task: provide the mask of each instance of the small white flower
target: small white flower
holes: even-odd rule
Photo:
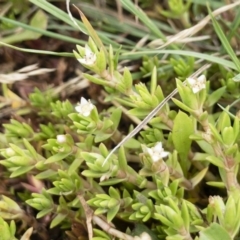
[[[88,102],[85,98],[81,97],[81,101],[80,104],[75,107],[75,110],[79,113],[86,117],[90,115],[91,112],[94,107],[95,106],[91,103],[90,99]]]
[[[82,64],[90,66],[94,64],[96,61],[96,54],[94,54],[91,50],[88,45],[85,45],[85,54],[83,58],[78,59],[78,61]]]
[[[66,141],[66,136],[64,135],[57,135],[57,139],[58,143],[65,143]]]
[[[150,156],[154,162],[156,162],[165,157],[168,156],[169,152],[164,151],[163,146],[162,148],[162,143],[160,142],[158,142],[154,147],[150,148],[146,148],[146,150],[145,150]]]
[[[6,151],[7,156],[10,157],[15,155],[15,151],[11,148],[7,148]]]
[[[199,76],[199,77],[195,79],[196,78],[188,78],[187,80],[189,84],[192,89],[193,93],[197,93],[197,92],[201,91],[201,90],[206,88],[206,79],[205,75],[203,75]]]

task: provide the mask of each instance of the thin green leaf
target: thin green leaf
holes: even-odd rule
[[[57,56],[70,57],[75,57],[73,53],[59,52],[45,51],[34,49],[29,49],[17,47],[0,41],[0,45],[3,45],[19,51],[31,53],[37,54],[36,53],[40,54],[51,55]]]
[[[13,24],[11,25],[17,26],[29,31],[37,33],[39,33],[39,35],[50,36],[48,37],[59,39],[64,41],[73,43],[83,45],[87,42],[82,40],[77,39],[67,36],[49,31],[44,29],[38,28],[37,28],[34,26],[29,25],[4,17],[0,17],[0,20],[6,23]],[[10,43],[9,41],[7,42],[3,39],[1,39],[1,41],[6,43]],[[17,37],[19,36],[17,35],[16,35]]]
[[[120,57],[121,60],[126,59],[128,60],[133,59],[137,59],[145,55],[152,56],[158,55],[161,54],[172,54],[186,56],[191,56],[195,58],[202,59],[206,60],[213,63],[216,63],[235,70],[239,70],[238,69],[234,63],[230,61],[224,59],[218,56],[215,56],[207,54],[190,51],[178,50],[161,50],[155,49],[157,50],[150,50],[134,52],[127,52],[123,53]]]
[[[124,8],[128,10],[130,12],[134,14],[134,16],[138,17],[142,23],[146,25],[156,36],[162,39],[165,39],[165,36],[154,23],[141,9],[136,7],[136,5],[134,5],[132,1],[128,0],[121,0],[121,2]]]
[[[229,42],[227,38],[222,30],[220,26],[213,16],[211,11],[209,7],[208,6],[208,10],[212,20],[214,28],[219,38],[225,49],[231,58],[235,65],[237,70],[240,72],[240,63],[238,59]]]

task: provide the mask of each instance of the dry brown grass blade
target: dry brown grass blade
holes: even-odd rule
[[[55,70],[55,69],[40,68],[39,69],[37,64],[32,64],[34,65],[30,65],[19,70],[8,74],[0,74],[0,83],[11,84],[17,81],[21,81],[26,79],[30,76],[37,75],[39,75],[51,72]]]
[[[183,40],[186,38],[195,34],[205,27],[207,23],[211,20],[211,16],[209,15],[204,18],[204,19],[194,26],[190,28],[184,30],[173,36],[171,36],[167,42],[156,49],[160,49],[164,48],[172,43],[182,40]],[[212,14],[214,17],[235,7],[239,5],[240,5],[240,1],[237,1],[237,2],[224,6],[212,12]]]
[[[191,37],[187,37],[183,39],[179,39],[181,38],[175,40],[175,43],[189,43],[203,41],[209,39],[211,39],[211,36],[209,35],[205,35],[203,36]],[[151,41],[148,45],[148,46],[153,48],[165,43],[162,39],[158,39]],[[172,37],[173,36],[168,36],[167,38],[169,41]]]

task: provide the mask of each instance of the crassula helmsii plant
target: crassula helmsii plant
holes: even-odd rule
[[[2,196],[0,203],[0,221],[4,229],[5,239],[15,239],[16,226],[14,221],[21,221],[22,227],[31,226],[24,235],[30,234],[41,226],[40,221],[52,228],[59,226],[65,229],[70,239],[122,239],[133,240],[146,239],[191,240],[238,239],[240,226],[239,145],[239,115],[230,113],[230,107],[216,111],[218,101],[231,93],[230,85],[238,88],[239,84],[232,80],[233,73],[226,71],[226,80],[222,80],[223,86],[213,91],[208,80],[208,71],[183,78],[186,73],[177,60],[172,60],[176,71],[184,73],[175,81],[179,95],[170,101],[165,101],[164,91],[158,81],[156,67],[152,68],[150,84],[134,83],[130,72],[127,67],[122,71],[118,71],[118,59],[120,51],[114,52],[112,46],[104,46],[83,14],[80,14],[90,37],[86,46],[77,46],[74,52],[76,59],[90,72],[83,74],[89,81],[102,86],[105,101],[113,105],[99,112],[93,100],[80,96],[80,102],[75,107],[68,101],[58,101],[48,93],[35,92],[30,95],[30,104],[38,112],[38,116],[45,119],[46,124],[40,124],[38,130],[33,129],[31,125],[14,120],[4,125],[6,138],[9,143],[9,147],[1,150],[3,158],[0,163],[5,167],[10,178],[28,178],[28,183],[24,183],[26,192],[19,194],[20,198],[37,211],[36,218],[29,217],[24,208],[6,196]],[[132,122],[139,124],[137,128],[121,125],[122,114],[126,112]],[[213,186],[217,194],[200,193],[208,185]],[[148,127],[144,126],[146,116],[148,120]],[[136,129],[142,131],[135,137]],[[13,220],[8,225],[7,220]],[[46,234],[43,228],[41,234]],[[165,103],[159,108],[161,102]]]

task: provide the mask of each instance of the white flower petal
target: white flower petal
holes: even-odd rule
[[[156,162],[165,157],[168,156],[169,152],[164,151],[163,146],[162,148],[162,143],[160,142],[158,142],[154,147],[150,148],[146,148],[146,151],[144,152],[148,153],[151,158],[153,162]]]
[[[163,158],[168,156],[169,154],[169,152],[163,151],[161,154],[162,159]]]
[[[201,90],[206,88],[206,85],[205,84],[201,84],[200,86]]]
[[[81,107],[82,106],[78,105],[76,107],[75,105],[75,110],[79,113],[81,113],[82,109],[81,111]]]
[[[83,64],[87,65],[86,59],[84,58],[79,59],[81,58],[77,59],[81,64]]]
[[[83,97],[81,97],[80,103],[81,105],[90,103]]]
[[[86,112],[82,112],[82,114],[83,116],[88,117],[90,115],[91,111],[84,111]]]
[[[153,154],[151,157],[154,162],[158,162],[156,161],[160,160],[161,156],[158,155],[160,154]]]
[[[194,93],[196,93],[200,91],[198,86],[194,86],[196,87],[192,87],[193,94]]]
[[[197,78],[196,79],[192,78],[188,78],[187,80],[189,84],[192,89],[193,93],[196,93],[200,91],[205,88],[206,88],[206,80],[205,75],[202,75]]]
[[[205,86],[206,79],[205,75],[202,75],[198,77],[198,81],[202,83],[204,83]]]
[[[196,79],[192,78],[188,78],[187,80],[188,82],[191,86],[195,84],[196,84]]]
[[[85,47],[85,55],[91,55],[92,52],[89,46],[86,44]]]
[[[66,136],[64,135],[57,135],[57,139],[58,143],[62,143],[66,142]]]
[[[92,52],[92,51],[87,44],[86,46],[85,44],[85,54],[83,58],[79,58],[78,61],[82,64],[88,65],[89,66],[93,65],[96,61],[96,54]]]
[[[153,155],[153,149],[151,148],[147,148],[147,150],[146,148],[147,152],[150,156]]]
[[[159,152],[163,150],[162,145],[161,141],[160,143],[159,141],[153,148],[154,151]]]
[[[11,148],[7,148],[6,151],[6,155],[7,153],[8,157],[13,156],[15,155],[15,151]]]
[[[91,100],[87,101],[85,98],[81,97],[80,104],[75,107],[75,110],[82,115],[86,117],[90,115],[92,110],[93,110],[94,106],[90,101]]]

